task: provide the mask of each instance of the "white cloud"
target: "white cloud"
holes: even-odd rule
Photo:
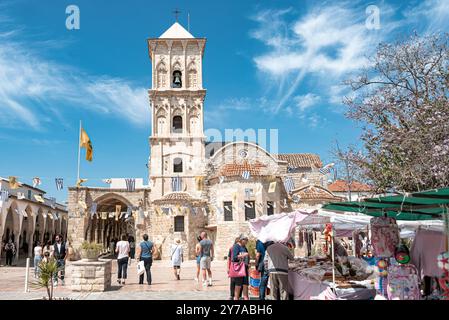
[[[116,117],[121,117],[133,124],[140,126],[148,124],[150,116],[147,90],[143,87],[136,86],[130,81],[116,77],[104,76],[100,77],[84,73],[80,70],[43,58],[38,49],[39,45],[31,43],[22,43],[16,40],[16,33],[7,31],[2,33],[0,29],[0,113],[1,111],[0,126],[7,127],[16,127],[24,124],[36,130],[41,129],[47,122],[51,122],[55,116],[61,121],[69,108],[81,108],[91,112],[97,112]]]
[[[321,97],[313,93],[309,93],[305,95],[301,95],[294,97],[294,101],[295,101],[300,112],[303,112],[315,105],[319,102],[321,101]]]
[[[449,27],[449,1],[445,0],[426,0],[424,1],[420,1],[418,6],[413,6],[408,8],[404,11],[404,15],[409,23],[421,24],[421,26],[424,26],[426,32],[444,31],[446,32]]]
[[[365,23],[366,15],[364,6],[347,2],[343,2],[338,5],[317,5],[309,10],[304,14],[290,22],[287,16],[292,14],[292,10],[269,10],[259,12],[254,20],[260,23],[259,28],[250,33],[252,37],[261,41],[267,46],[267,52],[254,57],[254,61],[258,70],[268,75],[270,82],[275,84],[275,88],[277,92],[277,102],[271,111],[277,112],[286,105],[297,93],[300,84],[312,77],[316,82],[320,83],[320,87],[324,92],[328,92],[328,86],[340,82],[349,74],[369,64],[367,58],[374,50],[377,44],[393,29],[398,27],[398,23],[390,23],[391,8],[386,5],[382,6],[383,19],[381,32],[366,29]]]

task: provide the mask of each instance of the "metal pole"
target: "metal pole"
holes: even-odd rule
[[[81,146],[80,145],[81,139],[81,135],[82,123],[80,119],[79,139],[78,142],[78,159],[77,176],[77,182],[79,181],[80,177],[80,150]]]
[[[335,254],[334,245],[334,241],[333,228],[332,230],[331,238],[332,244],[332,277],[333,285],[334,289],[336,288],[335,279]]]
[[[29,274],[30,258],[26,258],[26,266],[25,283],[25,288],[24,292],[26,293],[30,290],[28,290]]]

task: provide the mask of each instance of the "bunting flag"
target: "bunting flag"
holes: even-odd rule
[[[114,218],[115,214],[114,212],[109,212],[108,217],[109,218]]]
[[[145,214],[143,209],[141,207],[139,210],[139,215],[141,219],[144,219],[145,218]]]
[[[219,183],[221,184],[225,181],[225,177],[224,176],[220,176],[219,179]]]
[[[335,165],[334,163],[330,163],[328,164],[322,168],[319,169],[319,172],[324,175],[328,174],[333,166]]]
[[[204,216],[207,216],[208,214],[208,212],[206,208],[202,208],[202,209]]]
[[[53,214],[49,212],[48,215],[48,217],[52,220],[54,220]]]
[[[86,160],[88,161],[92,161],[93,155],[93,149],[91,141],[84,128],[81,128],[80,139],[80,148],[85,148],[86,152]]]
[[[132,208],[128,206],[127,209],[125,216],[125,219],[127,219],[131,216],[129,215],[132,215]]]
[[[86,182],[88,179],[81,179],[81,178],[77,180],[76,187],[79,187],[77,188],[81,187],[82,183]]]
[[[296,194],[294,195],[292,195],[292,199],[294,203],[299,203],[300,201],[300,196]]]
[[[55,181],[57,190],[62,190],[63,188],[63,178],[55,178]]]
[[[126,188],[128,192],[134,192],[135,190],[135,179],[133,178],[128,178],[130,179],[125,179],[126,184]]]
[[[48,200],[49,200],[49,204],[52,209],[55,209],[56,205],[56,198],[52,197],[49,197]]]
[[[35,200],[41,203],[44,203],[45,201],[41,195],[36,195],[38,194],[34,195]]]
[[[97,212],[97,203],[95,202],[93,202],[90,208],[91,217],[93,217]]]
[[[178,203],[176,206],[177,213],[181,213],[180,206]]]
[[[26,198],[24,193],[22,192],[17,192],[17,199],[20,200],[25,199]]]
[[[121,213],[121,205],[116,205],[115,217],[115,221],[118,221]]]
[[[277,183],[275,180],[274,182],[270,182],[269,187],[268,193],[274,193],[276,189],[276,185]]]
[[[7,190],[0,190],[0,200],[1,202],[5,202],[8,201],[9,197],[9,191]]]
[[[248,171],[244,171],[242,174],[242,178],[246,180],[248,180],[250,177],[250,172]]]
[[[203,189],[204,179],[205,178],[201,176],[197,176],[195,179],[196,185],[196,187],[198,191],[202,191]]]
[[[171,214],[170,213],[170,208],[166,207],[163,207],[161,208],[163,213],[167,215]]]
[[[111,184],[112,183],[112,179],[103,179],[102,181],[107,184]]]
[[[59,220],[59,217],[58,213],[55,213],[54,216],[54,220]]]
[[[177,177],[172,177],[171,180],[172,191],[175,192],[181,191],[182,189],[182,182],[180,177],[179,176]]]
[[[284,178],[284,186],[287,193],[291,193],[294,190],[295,186],[294,182],[292,177],[288,176]]]
[[[252,204],[248,203],[245,202],[244,206],[245,204],[245,207],[249,208],[253,208]]]
[[[20,186],[19,181],[18,183],[17,177],[13,176],[10,176],[9,179],[9,185],[10,189],[18,189]]]
[[[33,180],[32,184],[34,188],[39,187],[37,186],[41,185],[41,179],[38,177],[34,177]]]
[[[108,213],[106,212],[101,212],[101,218],[102,220],[106,220],[108,217]]]
[[[28,214],[24,209],[22,213],[23,217],[28,217]]]

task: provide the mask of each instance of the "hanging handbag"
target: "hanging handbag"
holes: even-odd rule
[[[234,262],[233,260],[233,256],[234,250],[232,250],[231,261],[229,271],[229,277],[232,278],[246,277],[246,269],[245,264],[242,259],[238,262]]]

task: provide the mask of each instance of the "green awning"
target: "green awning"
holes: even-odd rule
[[[443,219],[443,214],[448,213],[449,203],[449,188],[442,188],[419,192],[387,196],[361,199],[361,201],[334,202],[324,205],[322,209],[330,211],[338,211],[355,212],[373,216],[387,216],[396,218],[398,220],[422,220]]]

